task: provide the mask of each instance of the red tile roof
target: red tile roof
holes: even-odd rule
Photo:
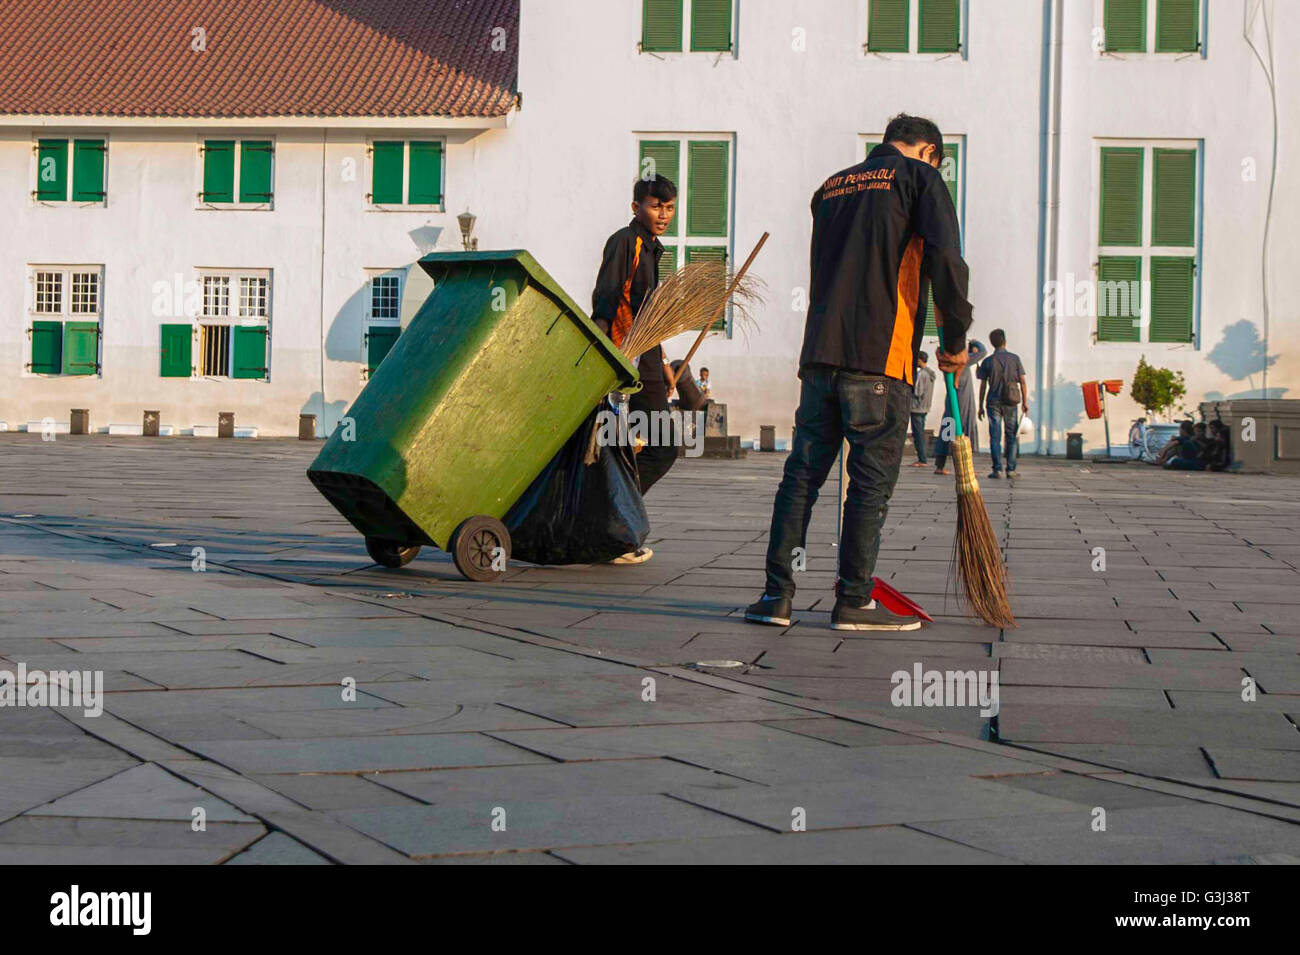
[[[307,116],[336,117],[501,116],[515,105],[518,59],[519,0],[0,0],[0,114],[190,117]],[[195,51],[194,30],[205,33],[205,50]]]

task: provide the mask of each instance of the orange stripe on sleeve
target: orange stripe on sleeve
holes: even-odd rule
[[[895,322],[885,368],[886,376],[903,380],[910,384],[913,382],[913,356],[912,351],[916,317],[919,306],[920,268],[924,239],[915,235],[909,243],[901,261],[897,281],[897,301]]]

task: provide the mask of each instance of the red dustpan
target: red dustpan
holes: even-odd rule
[[[929,622],[933,622],[933,618],[917,603],[882,580],[878,577],[872,577],[873,585],[872,598],[876,600],[890,612],[898,615],[916,617]]]

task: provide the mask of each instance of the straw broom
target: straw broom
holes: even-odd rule
[[[948,410],[955,434],[950,443],[950,453],[953,461],[957,488],[957,524],[953,560],[956,565],[966,603],[988,626],[1015,627],[1016,623],[1009,604],[1006,566],[976,478],[971,443],[963,431],[954,375],[948,371],[945,376]],[[940,350],[943,345],[940,331]]]
[[[711,332],[730,301],[733,305],[737,324],[746,329],[753,324],[751,309],[762,301],[764,286],[761,280],[746,273],[768,237],[766,231],[742,266],[729,281],[725,266],[716,260],[689,263],[667,275],[645,299],[620,347],[634,365],[641,354],[682,333],[700,329],[700,333],[679,369],[684,369],[706,336]],[[594,429],[583,461],[589,465],[595,463],[597,434]],[[664,369],[669,393],[676,386],[676,376],[668,369]]]
[[[743,327],[752,324],[751,309],[762,300],[763,286],[762,281],[746,273],[768,238],[766,231],[741,267],[729,281],[725,267],[717,261],[691,262],[666,276],[644,301],[622,346],[624,352],[633,362],[644,352],[679,334],[700,329],[698,337],[682,362],[682,368],[689,362],[706,336],[711,332],[731,300],[737,322]],[[669,391],[677,383],[669,371]]]

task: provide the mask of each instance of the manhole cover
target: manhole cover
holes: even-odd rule
[[[708,661],[698,661],[693,665],[698,667],[719,668],[740,668],[746,666],[742,661],[730,660],[710,660]]]

